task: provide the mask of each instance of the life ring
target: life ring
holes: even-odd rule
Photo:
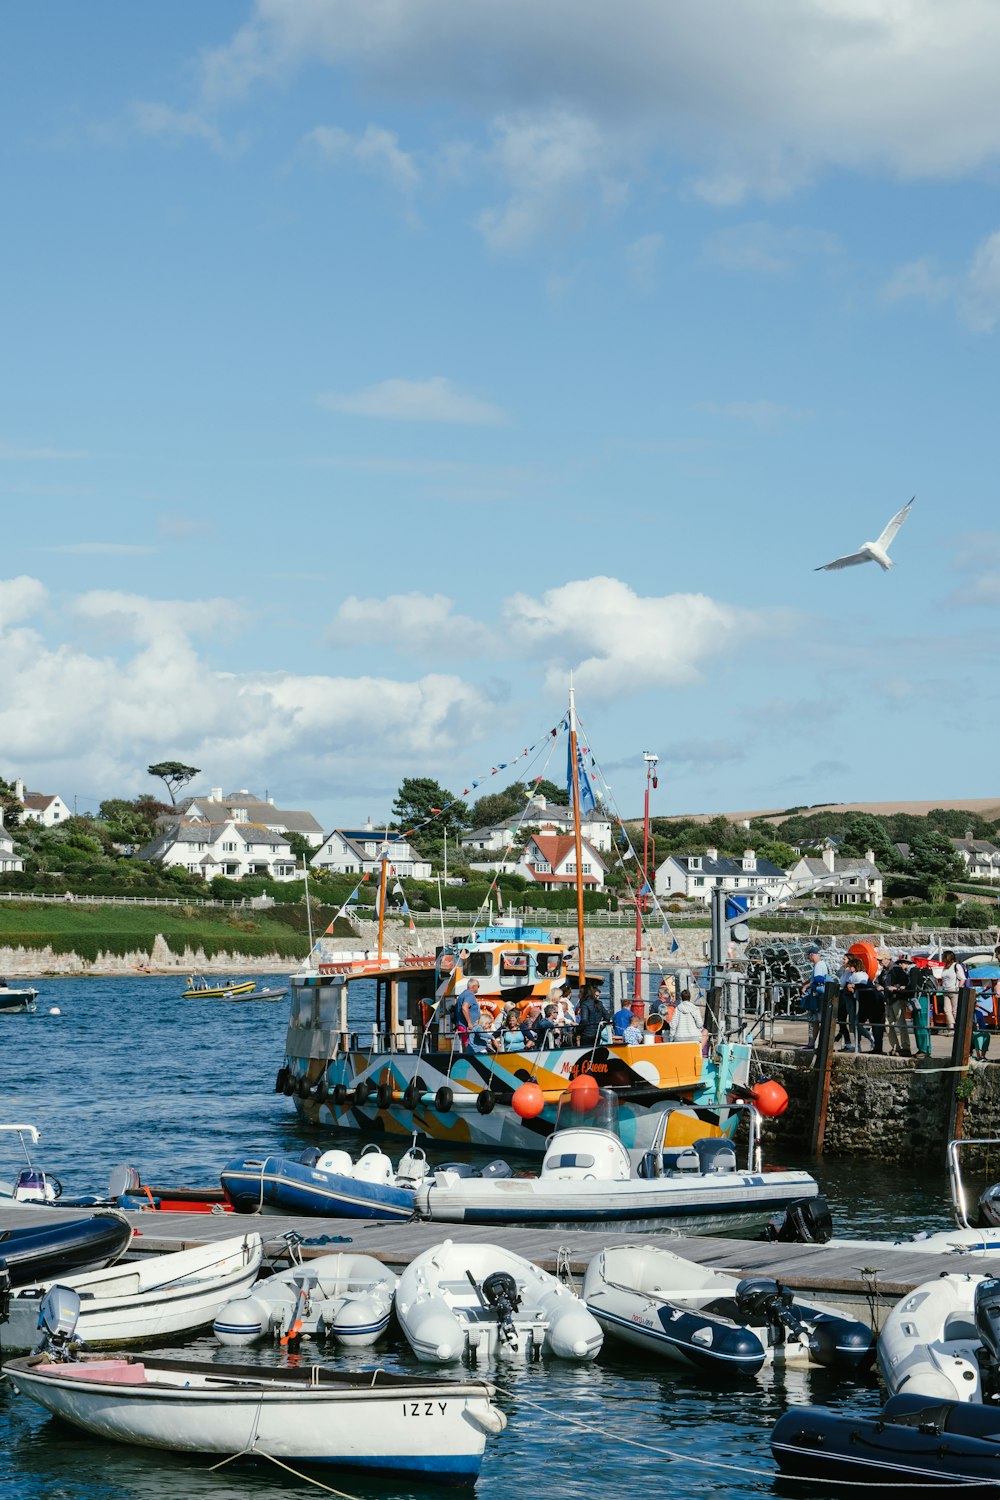
[[[367,1101],[371,1093],[371,1086],[367,1080],[363,1079],[355,1085],[354,1092],[354,1104],[357,1106],[363,1106]]]
[[[443,974],[450,973],[455,965],[455,955],[448,953],[444,953],[441,957],[439,966],[440,970]]]
[[[283,1066],[278,1072],[275,1083],[274,1090],[277,1093],[284,1093],[289,1074],[288,1066]]]
[[[863,941],[853,944],[848,950],[848,955],[862,958],[869,981],[873,981],[878,973],[880,966],[876,950],[871,944]]]
[[[504,1012],[505,1007],[502,1001],[489,999],[480,999],[480,1009],[492,1018],[495,1018]]]
[[[342,1083],[337,1083],[332,1090],[332,1098],[335,1105],[341,1107],[347,1102],[349,1091],[346,1085]]]
[[[483,1088],[477,1096],[476,1103],[477,1111],[482,1115],[487,1115],[491,1113],[495,1107],[496,1103],[496,1098],[492,1091],[488,1088]]]
[[[446,1085],[442,1085],[437,1091],[435,1095],[435,1107],[439,1113],[447,1113],[451,1111],[454,1101],[454,1094],[452,1089]]]
[[[411,1081],[405,1088],[402,1095],[402,1103],[404,1107],[409,1110],[415,1109],[420,1100],[422,1092],[415,1083]]]
[[[389,1109],[393,1101],[393,1092],[392,1085],[387,1082],[382,1082],[377,1086],[376,1097],[377,1107],[381,1110]]]

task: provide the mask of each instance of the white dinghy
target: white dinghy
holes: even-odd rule
[[[996,1401],[1000,1393],[1000,1280],[972,1274],[951,1273],[922,1284],[896,1304],[887,1317],[878,1342],[878,1364],[889,1392],[960,1402]]]
[[[81,1303],[71,1290],[55,1287],[42,1313],[50,1349],[6,1364],[5,1371],[15,1388],[63,1419],[99,1437],[170,1450],[221,1456],[271,1457],[283,1464],[345,1468],[472,1483],[480,1471],[487,1435],[502,1432],[507,1420],[491,1399],[495,1389],[485,1382],[417,1378],[372,1371],[345,1374],[322,1365],[276,1368],[148,1356],[72,1356],[73,1318]]]
[[[331,1338],[339,1344],[358,1347],[372,1345],[388,1327],[398,1277],[373,1256],[333,1252],[293,1266],[256,1284],[251,1290],[227,1302],[216,1315],[212,1328],[216,1338],[224,1346],[245,1347],[269,1337],[288,1346],[302,1337]]]
[[[775,1281],[762,1278],[740,1279],[702,1267],[652,1243],[604,1249],[589,1264],[584,1283],[584,1301],[607,1334],[655,1355],[713,1375],[754,1375],[766,1365],[821,1366],[846,1372],[865,1370],[874,1358],[874,1334],[865,1324],[846,1318],[838,1310],[797,1300]]]
[[[554,1277],[510,1250],[487,1244],[456,1244],[448,1240],[416,1257],[402,1273],[396,1295],[397,1320],[417,1358],[439,1364],[466,1357],[539,1359],[543,1354],[574,1360],[595,1359],[604,1338],[600,1326],[578,1297]]]
[[[258,1233],[237,1236],[203,1247],[119,1264],[104,1270],[59,1276],[57,1285],[73,1289],[82,1300],[77,1333],[90,1346],[114,1347],[183,1334],[211,1323],[220,1308],[231,1298],[248,1289],[256,1279],[262,1262],[262,1242]],[[5,1320],[0,1321],[0,1350],[32,1350],[37,1345],[40,1310],[46,1291],[56,1283],[55,1279],[10,1292]]]
[[[818,1185],[808,1173],[798,1170],[762,1171],[758,1158],[755,1108],[744,1105],[751,1125],[747,1166],[739,1167],[733,1145],[718,1133],[682,1148],[664,1148],[670,1113],[663,1111],[650,1150],[630,1149],[621,1138],[617,1095],[594,1084],[592,1093],[569,1090],[560,1102],[555,1131],[549,1138],[539,1175],[491,1179],[462,1177],[440,1168],[415,1190],[417,1214],[430,1220],[482,1224],[554,1223],[595,1227],[655,1228],[663,1224],[694,1235],[758,1227],[790,1204],[818,1196]]]

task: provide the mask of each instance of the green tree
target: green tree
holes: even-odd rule
[[[898,853],[894,848],[889,833],[886,820],[873,815],[855,813],[845,826],[839,853],[852,857],[863,857],[870,850],[874,852],[877,865],[883,870],[894,870],[898,864]]]
[[[797,857],[793,848],[789,844],[773,839],[769,841],[762,841],[755,844],[755,851],[758,857],[768,860],[780,868],[787,871],[797,862]]]
[[[149,774],[164,781],[171,799],[171,804],[176,805],[176,791],[191,781],[196,775],[200,774],[200,768],[196,768],[177,761],[166,761],[148,766],[147,770]]]
[[[964,871],[963,863],[946,836],[931,830],[916,835],[911,842],[908,872],[918,876],[923,876],[941,881],[951,881],[961,878]]]
[[[437,855],[442,850],[445,832],[457,837],[467,824],[468,812],[467,805],[431,778],[406,777],[402,782],[392,806],[392,812],[401,831],[418,828],[412,839],[415,848],[427,858]]]
[[[0,808],[3,814],[3,822],[8,831],[16,829],[20,826],[23,805],[14,793],[13,787],[0,777]]]
[[[558,785],[548,779],[542,778],[531,784],[532,795],[543,795],[548,803],[559,806],[569,806],[569,793],[567,787]]]
[[[492,826],[520,813],[524,810],[531,792],[523,782],[517,782],[508,788],[494,793],[487,794],[477,800],[468,814],[468,826],[474,828],[479,828]]]

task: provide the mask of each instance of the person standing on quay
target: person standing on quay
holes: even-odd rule
[[[948,1031],[954,1032],[956,1018],[956,1009],[958,993],[965,985],[967,981],[966,971],[952,950],[945,950],[942,954],[943,969],[940,978],[940,986]]]
[[[880,969],[874,980],[861,990],[859,1002],[859,1020],[863,1033],[868,1027],[872,1053],[881,1056],[884,1052],[884,1043],[886,1016],[886,999],[884,989],[884,977],[888,970],[888,954],[881,954],[882,961]]]
[[[805,1002],[804,1006],[809,1028],[809,1039],[805,1050],[815,1050],[818,1040],[823,1006],[825,1002],[826,986],[829,979],[829,968],[823,956],[819,945],[814,943],[809,947],[807,955],[812,967],[811,977],[803,987],[802,992]]]
[[[920,967],[914,964],[910,969],[908,976],[908,1001],[913,1023],[918,1056],[931,1057],[931,1042],[929,1024],[929,1008],[936,989],[936,981],[929,967]]]
[[[910,960],[906,954],[900,953],[883,973],[882,980],[885,997],[891,1056],[911,1056],[908,1016],[908,979]]]

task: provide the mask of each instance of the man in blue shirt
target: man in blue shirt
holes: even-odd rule
[[[804,1007],[809,1027],[809,1039],[805,1050],[814,1050],[818,1040],[822,1010],[829,973],[829,969],[818,944],[813,944],[809,947],[807,956],[812,967],[811,977],[803,988]]]
[[[630,1007],[623,1001],[621,1007],[614,1015],[613,1024],[616,1041],[621,1041],[624,1037],[624,1033],[633,1022],[633,1013]]]
[[[479,987],[479,980],[474,978],[469,980],[466,989],[457,996],[454,1013],[456,1030],[460,1036],[464,1045],[469,1046],[471,1050],[485,1051],[485,1037],[479,1045],[474,1045],[472,1039],[474,1034],[478,1032],[481,1018],[481,1008],[478,1001],[477,994]]]

